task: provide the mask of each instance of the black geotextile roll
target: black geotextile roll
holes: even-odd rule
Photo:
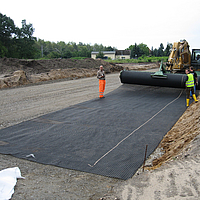
[[[40,163],[53,165],[70,169],[73,169],[96,174],[123,179],[127,179],[133,176],[139,167],[143,164],[146,144],[148,145],[147,156],[151,154],[165,135],[177,121],[186,109],[185,104],[185,93],[183,89],[177,88],[145,86],[129,84],[123,84],[122,86],[106,95],[104,99],[98,98],[62,109],[52,113],[0,130],[0,153],[8,154]],[[35,157],[29,155],[33,153]]]
[[[166,78],[160,77],[153,77],[151,76],[155,73],[153,72],[148,72],[130,71],[122,71],[120,74],[120,78],[122,83],[133,84],[143,85],[156,86],[164,87],[181,88],[185,88],[185,86],[186,74],[163,74],[167,76]],[[200,78],[198,75],[198,81],[200,84]],[[196,89],[200,89],[200,85],[198,85]]]

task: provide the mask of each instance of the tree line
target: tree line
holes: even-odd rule
[[[41,39],[37,39],[33,34],[35,30],[32,24],[27,24],[26,20],[22,20],[22,26],[23,27],[19,28],[15,25],[13,20],[9,17],[0,13],[0,57],[16,58],[23,59],[47,59],[58,58],[91,57],[91,52],[94,51],[99,52],[101,56],[103,51],[113,51],[118,49],[110,46],[104,46],[100,44],[95,43],[94,45],[89,44],[85,44],[81,42],[77,44],[74,42],[70,42],[66,43],[62,41],[56,42],[45,41]],[[169,56],[172,44],[168,44],[164,50],[164,46],[161,42],[159,49],[153,49],[153,46],[150,51],[147,45],[142,43],[140,44],[130,45],[126,50],[131,50],[131,58],[137,58],[143,56]]]

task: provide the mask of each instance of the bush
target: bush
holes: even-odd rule
[[[82,60],[88,58],[86,57],[72,57],[69,59]]]
[[[168,58],[169,57],[156,57],[154,56],[150,57],[144,56],[142,56],[137,59],[132,59],[120,60],[122,59],[118,60],[107,60],[107,62],[118,63],[135,63],[150,62],[161,62],[163,59],[163,62],[167,62]]]
[[[147,59],[148,62],[152,62],[152,59],[150,58]]]

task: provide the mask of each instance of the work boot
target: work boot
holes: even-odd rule
[[[194,94],[193,93],[193,98],[195,101],[196,104],[198,101],[196,98],[196,95]]]
[[[186,99],[186,104],[187,102],[186,106],[189,107],[189,103],[190,99]]]

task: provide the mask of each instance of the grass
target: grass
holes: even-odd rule
[[[138,63],[149,62],[147,63],[156,62],[161,62],[163,59],[163,62],[167,62],[168,58],[169,57],[156,57],[154,56],[150,57],[144,56],[142,56],[137,59],[123,59],[125,60],[120,59],[116,60],[110,60],[112,59],[103,60],[111,63]],[[78,60],[82,60],[88,58],[86,57],[71,57],[70,59]],[[50,58],[44,57],[43,58],[35,59],[36,60],[49,60],[54,58]]]
[[[121,60],[123,59],[115,60],[110,60],[112,59],[105,60],[105,61],[113,63],[138,63],[149,62],[147,63],[156,62],[161,62],[163,59],[163,62],[167,62],[168,58],[169,57],[153,57],[155,56],[151,57],[147,57],[142,56],[142,57],[137,58],[139,59],[127,59]]]
[[[69,59],[82,60],[88,58],[86,57],[72,57]]]

